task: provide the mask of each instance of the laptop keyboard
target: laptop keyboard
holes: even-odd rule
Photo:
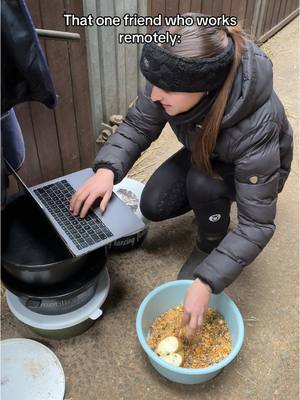
[[[63,180],[34,190],[34,192],[71,240],[79,250],[83,249],[89,246],[99,242],[114,235],[112,233],[108,228],[95,214],[91,212],[83,219],[77,216],[73,216],[69,210],[69,203],[71,198],[75,191],[71,185],[65,180]]]

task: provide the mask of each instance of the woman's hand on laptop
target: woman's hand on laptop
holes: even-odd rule
[[[99,199],[99,205],[102,212],[104,212],[111,197],[113,189],[114,177],[114,173],[110,170],[105,168],[101,168],[97,170],[94,176],[88,179],[82,187],[75,192],[71,199],[69,208],[73,215],[78,215],[79,213],[81,218],[84,218],[93,204],[97,198],[101,197],[103,199]]]

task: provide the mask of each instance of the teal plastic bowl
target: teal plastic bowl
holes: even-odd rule
[[[138,310],[136,321],[137,336],[142,347],[146,353],[153,367],[162,375],[171,381],[183,384],[196,384],[208,381],[220,373],[224,367],[231,363],[240,350],[244,339],[244,326],[243,319],[240,312],[234,302],[224,293],[216,295],[211,295],[209,306],[216,309],[222,314],[226,321],[232,338],[232,351],[228,356],[219,362],[207,368],[193,369],[189,368],[175,367],[161,359],[150,347],[147,342],[150,332],[151,325],[156,318],[168,310],[183,303],[186,291],[193,281],[191,280],[176,280],[164,284],[154,289],[145,297]]]

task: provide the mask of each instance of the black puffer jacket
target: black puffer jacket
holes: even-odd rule
[[[252,262],[270,240],[275,230],[274,220],[276,212],[277,194],[281,191],[289,173],[292,159],[292,130],[282,105],[273,89],[272,63],[265,53],[252,42],[247,40],[245,52],[233,86],[221,126],[213,157],[227,163],[232,163],[235,167],[235,177],[236,199],[238,211],[238,227],[229,232],[223,240],[195,270],[195,276],[202,278],[210,284],[214,293],[218,293],[235,280],[245,266]],[[159,103],[152,102],[150,98],[151,86],[146,84],[145,92],[139,96],[134,106],[130,108],[124,122],[117,131],[100,150],[95,161],[96,168],[105,167],[115,171],[115,183],[120,182],[141,154],[160,134],[168,119],[179,141],[191,150],[196,136],[200,134],[203,115],[200,105],[182,117],[168,117]]]
[[[52,81],[46,60],[35,30],[31,17],[24,0],[1,0],[1,53],[2,57],[1,62],[1,116],[17,104],[28,101],[37,101],[41,102],[50,108],[56,107],[56,97]]]

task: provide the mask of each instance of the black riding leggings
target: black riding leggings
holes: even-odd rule
[[[212,162],[213,169],[224,179],[222,180],[212,179],[206,175],[198,168],[191,164],[191,152],[187,149],[183,148],[177,152],[163,163],[153,174],[148,181],[142,193],[140,207],[142,212],[145,217],[152,221],[160,221],[179,216],[193,209],[198,224],[199,234],[207,237],[214,238],[222,237],[226,234],[229,223],[229,218],[231,201],[235,200],[234,177],[234,168],[232,164],[228,164],[217,161]],[[212,251],[207,248],[203,251]],[[214,248],[216,243],[211,243]]]

